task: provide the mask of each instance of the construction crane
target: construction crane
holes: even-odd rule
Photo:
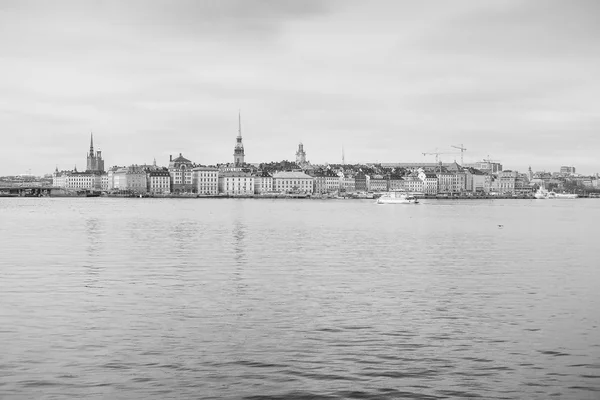
[[[457,146],[451,145],[450,147],[458,149],[461,151],[461,165],[462,167],[464,162],[463,157],[463,153],[468,149],[464,148],[464,145],[462,144],[459,145],[461,146]]]
[[[451,154],[455,154],[457,153],[439,152],[426,152],[422,153],[424,156],[431,155],[435,155],[436,164],[438,164],[440,168],[440,173],[441,171],[441,160],[440,162],[439,157],[440,155]]]
[[[493,173],[493,165],[491,164],[498,163],[499,165],[500,161],[491,159],[490,158],[489,154],[486,159],[483,159],[483,161],[489,164],[490,173]]]

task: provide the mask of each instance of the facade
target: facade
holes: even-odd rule
[[[243,144],[242,140],[241,125],[241,112],[239,115],[239,120],[238,135],[236,139],[236,144],[234,148],[234,166],[239,167],[244,165],[245,161],[245,153]]]
[[[438,193],[443,193],[448,194],[453,193],[457,193],[461,192],[461,182],[458,175],[454,173],[447,172],[437,173],[438,183]]]
[[[298,166],[302,166],[306,164],[307,164],[306,158],[306,154],[303,148],[303,143],[299,143],[298,149],[296,153],[296,163]]]
[[[403,190],[405,189],[404,180],[403,178],[395,178],[389,180],[389,189],[390,191],[399,190]]]
[[[147,192],[151,194],[169,194],[171,191],[171,176],[168,169],[154,169],[146,171]]]
[[[147,192],[147,177],[146,172],[143,167],[137,166],[129,166],[125,174],[126,178],[126,190],[136,194],[142,194]]]
[[[194,186],[194,192],[199,194],[206,195],[217,195],[219,192],[219,180],[218,182],[219,173],[218,169],[209,167],[196,167],[192,169],[193,184]]]
[[[344,177],[340,177],[340,191],[347,193],[352,193],[356,191],[355,182],[355,178],[353,177],[348,176]]]
[[[218,175],[218,182],[219,192],[227,195],[236,196],[247,196],[254,195],[254,177],[250,173],[240,172],[223,172]]]
[[[104,161],[102,158],[101,151],[94,152],[93,140],[93,136],[91,133],[90,143],[90,147],[89,152],[87,155],[87,166],[86,171],[93,172],[104,172]]]
[[[302,172],[278,172],[273,175],[273,189],[278,192],[295,193],[305,193],[309,194],[313,193],[313,180],[314,178]]]
[[[266,173],[259,176],[254,176],[254,193],[259,195],[269,193],[273,191],[273,177]]]
[[[388,191],[388,180],[384,179],[383,177],[378,175],[375,175],[370,177],[368,181],[368,187],[369,191],[374,192],[384,192]]]
[[[427,172],[421,170],[418,175],[419,179],[423,182],[423,193],[431,195],[434,195],[438,193],[438,178],[435,173]]]
[[[404,187],[405,191],[413,193],[423,193],[424,189],[424,185],[422,180],[420,179],[419,178],[417,173],[412,173],[412,174],[404,178]]]
[[[355,176],[355,190],[358,192],[367,192],[368,190],[367,179],[367,175],[361,173]]]
[[[191,193],[194,191],[193,178],[193,174],[192,170],[194,165],[191,161],[182,156],[182,153],[179,153],[179,157],[173,159],[171,155],[168,170],[171,176],[171,192],[176,193]]]
[[[560,169],[560,173],[566,175],[571,175],[576,173],[576,168],[572,166],[561,166]]]
[[[60,171],[56,170],[53,175],[52,185],[55,187],[59,187],[68,190],[101,190],[102,174],[100,173],[89,172],[65,171]]]
[[[340,177],[337,176],[321,175],[314,177],[314,185],[313,192],[315,193],[322,194],[338,192],[340,189]]]
[[[516,171],[506,170],[508,171],[503,171],[499,173],[496,181],[495,182],[495,188],[499,193],[504,194],[504,193],[509,194],[515,193],[516,182],[517,180],[518,174]]]
[[[500,163],[489,160],[488,161],[484,161],[472,163],[465,163],[464,167],[468,167],[477,169],[484,172],[491,174],[495,174],[503,170],[503,166]]]

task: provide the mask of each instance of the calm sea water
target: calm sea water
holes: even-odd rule
[[[372,201],[248,200],[193,199],[13,198],[0,200],[0,399],[460,399],[474,397],[489,399],[600,399],[600,199],[561,200],[425,201],[419,205],[375,205]]]

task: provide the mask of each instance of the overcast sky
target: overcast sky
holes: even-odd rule
[[[106,166],[148,163],[168,164],[169,155],[181,153],[196,163],[232,162],[240,108],[247,162],[292,159],[301,140],[312,163],[340,163],[343,145],[347,162],[383,162],[434,161],[434,156],[423,156],[422,152],[458,152],[449,146],[465,144],[465,163],[488,157],[502,161],[506,169],[557,171],[561,165],[573,165],[586,174],[600,171],[600,0],[457,1],[318,1],[184,0],[104,1],[98,0],[48,1],[0,0],[0,176],[30,172],[39,175],[58,169],[84,168],[91,130],[97,148],[103,151]],[[460,161],[460,155],[445,154],[441,161]]]

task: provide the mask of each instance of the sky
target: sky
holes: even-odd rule
[[[343,147],[346,163],[435,161],[435,157],[424,153],[441,152],[440,159],[445,162],[460,161],[460,151],[450,146],[465,146],[464,163],[490,158],[501,162],[507,170],[558,171],[561,165],[574,165],[579,173],[600,173],[600,0],[455,0],[451,1],[259,0],[71,0],[0,0],[0,175],[51,173],[55,169],[84,169],[92,131],[96,150],[102,150],[106,166],[152,163],[167,165],[170,157],[180,153],[197,164],[232,162],[240,109],[247,163],[293,160],[300,141],[312,163],[341,163]]]

